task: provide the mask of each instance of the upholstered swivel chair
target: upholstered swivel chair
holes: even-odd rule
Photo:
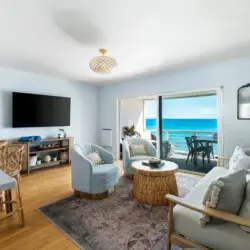
[[[124,174],[129,177],[133,176],[135,174],[131,167],[132,162],[140,160],[145,160],[153,158],[151,157],[156,157],[156,149],[154,145],[149,141],[145,139],[139,138],[128,138],[123,141],[123,164]],[[130,153],[129,146],[132,145],[146,145],[148,155],[141,155],[131,156]]]
[[[79,145],[79,144],[74,145],[72,151],[72,186],[74,190],[76,196],[78,196],[93,199],[99,199],[107,197],[110,192],[119,181],[119,170],[118,166],[114,164],[114,157],[111,153],[104,149],[96,145],[88,143]],[[87,155],[94,152],[98,152],[105,163],[99,165],[95,165],[88,159]]]

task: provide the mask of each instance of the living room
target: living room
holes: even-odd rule
[[[250,47],[250,36],[247,31],[250,24],[250,18],[247,12],[250,6],[247,1],[213,1],[176,2],[166,1],[110,2],[102,3],[95,1],[34,1],[4,1],[0,3],[1,24],[0,59],[0,132],[0,168],[1,214],[6,218],[0,222],[0,249],[128,249],[177,250],[182,249],[247,250],[250,243],[249,184],[246,170],[250,169],[249,151],[250,145],[249,117]],[[161,157],[161,131],[159,111],[156,116],[158,133],[155,142],[134,136],[127,138],[120,144],[119,104],[121,100],[153,96],[158,104],[162,103],[161,96],[178,96],[193,93],[210,93],[211,91],[217,95],[219,106],[218,121],[218,153],[215,167],[206,174],[183,173],[177,163]],[[13,92],[43,96],[70,98],[69,126],[59,122],[57,125],[13,126]],[[241,197],[224,206],[214,205],[210,193],[210,201],[204,198],[207,188],[215,182],[214,192],[222,192],[221,182],[227,187],[232,197]],[[50,155],[49,165],[55,160],[59,165],[30,171],[29,176],[25,168],[32,167],[31,156],[40,156],[35,151],[27,153],[28,145],[37,143],[42,154],[40,164],[35,157],[35,165],[45,166],[45,156]],[[66,164],[61,160],[60,150],[68,151]],[[143,151],[135,161],[130,158],[136,150]],[[202,151],[195,150],[194,156],[202,161]],[[6,171],[12,164],[17,170],[13,175]],[[49,117],[53,107],[45,105],[45,113]],[[121,146],[128,155],[119,160]],[[21,137],[30,141],[36,135],[39,141],[20,142]],[[8,150],[21,144],[19,150],[8,154]],[[213,198],[224,203],[229,194],[225,191],[222,202],[218,197]],[[158,168],[147,166],[153,158]],[[30,117],[42,117],[39,110]],[[222,241],[218,242],[213,237],[220,234]],[[66,147],[56,144],[68,140]],[[63,117],[65,109],[56,109]],[[60,135],[60,128],[66,132],[66,136]],[[60,151],[55,156],[50,151]],[[207,163],[208,152],[204,157]]]

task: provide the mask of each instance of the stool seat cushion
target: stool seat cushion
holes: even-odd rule
[[[0,191],[11,190],[9,189],[15,188],[16,184],[16,180],[1,170],[0,171]]]

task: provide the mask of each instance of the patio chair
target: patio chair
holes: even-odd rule
[[[202,143],[197,140],[197,136],[192,136],[192,141],[195,149],[194,152],[194,164],[197,165],[197,156],[200,155],[201,155],[202,158],[203,168],[205,164],[205,157],[207,156],[209,163],[210,161],[210,157],[208,157],[208,154],[211,154],[211,147],[209,145],[205,144]]]

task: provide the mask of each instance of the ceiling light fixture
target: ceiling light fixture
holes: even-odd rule
[[[103,74],[110,73],[117,65],[117,63],[115,59],[111,57],[105,55],[107,52],[107,50],[103,49],[99,49],[101,56],[94,57],[90,62],[89,64],[92,71],[93,71],[96,73]]]

